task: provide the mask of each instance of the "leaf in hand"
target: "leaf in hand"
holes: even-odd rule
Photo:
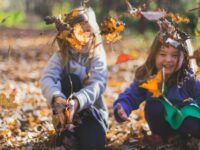
[[[65,111],[66,121],[68,124],[72,122],[71,117],[70,109],[68,108],[67,107]]]
[[[159,84],[162,80],[162,71],[159,71],[154,77],[148,80],[147,81],[147,82],[141,84],[139,87],[146,89],[153,94],[153,97],[158,97],[162,95],[161,90],[159,88]]]
[[[75,102],[72,100],[69,101],[68,99],[69,103],[70,104],[66,107],[65,112],[66,120],[67,124],[71,124],[73,121],[73,119],[75,111]]]

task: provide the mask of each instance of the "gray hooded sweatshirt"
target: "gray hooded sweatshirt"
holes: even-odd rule
[[[50,59],[47,66],[44,71],[41,80],[42,88],[42,92],[45,97],[48,101],[49,104],[52,105],[52,99],[56,96],[60,96],[64,98],[66,98],[61,89],[61,76],[63,72],[68,73],[73,73],[79,76],[82,82],[85,78],[88,71],[90,73],[90,77],[87,82],[83,82],[83,88],[79,91],[72,94],[74,96],[78,99],[80,105],[79,112],[84,109],[91,107],[92,105],[98,109],[104,118],[105,119],[107,120],[107,110],[105,104],[103,100],[103,94],[105,90],[107,82],[107,70],[105,54],[104,49],[102,45],[99,45],[99,46],[95,48],[95,56],[90,60],[88,59],[89,55],[87,54],[72,54],[71,58],[68,63],[70,67],[69,68],[62,65],[61,58],[59,54],[59,52],[56,52]],[[85,65],[89,62],[87,61],[90,61],[90,65]]]

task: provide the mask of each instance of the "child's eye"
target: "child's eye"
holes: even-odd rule
[[[177,58],[179,56],[177,55],[171,55],[175,58]]]
[[[160,56],[165,56],[167,54],[161,53],[160,52]]]

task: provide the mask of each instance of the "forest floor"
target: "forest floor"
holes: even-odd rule
[[[0,149],[20,149],[24,150],[41,149],[55,149],[55,132],[51,122],[51,110],[41,93],[41,86],[39,82],[43,68],[45,67],[49,58],[57,50],[56,46],[51,44],[57,31],[50,30],[46,31],[39,30],[7,29],[0,29],[0,111]],[[148,42],[143,43],[130,40],[126,40],[126,42],[121,42],[114,45],[106,45],[107,58],[109,75],[108,82],[108,86],[105,93],[105,101],[108,107],[109,113],[109,129],[107,133],[107,141],[106,150],[155,150],[195,149],[194,150],[200,149],[200,142],[196,139],[191,138],[183,139],[178,136],[174,136],[168,143],[163,143],[159,137],[151,134],[151,132],[144,118],[143,108],[145,104],[141,104],[140,108],[132,113],[130,117],[131,121],[119,124],[113,118],[112,102],[117,98],[118,94],[124,90],[130,84],[134,77],[134,73],[137,66],[142,64],[146,56],[144,46],[148,45]],[[121,51],[120,49],[127,49],[131,47],[134,51],[135,59],[124,63],[116,64],[116,60]],[[12,103],[13,99],[16,103]],[[141,51],[138,49],[144,49]]]

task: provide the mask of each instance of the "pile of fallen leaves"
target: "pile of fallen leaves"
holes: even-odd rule
[[[1,139],[0,144],[0,148],[11,147],[13,148],[18,147],[22,147],[26,145],[41,142],[47,140],[49,136],[55,133],[54,129],[51,123],[51,112],[45,100],[41,94],[40,87],[35,83],[26,83],[11,81],[4,84],[1,84],[0,89],[1,89],[0,96],[0,101],[1,105],[0,110],[1,111],[0,118],[0,137]],[[4,102],[7,101],[7,103]]]

